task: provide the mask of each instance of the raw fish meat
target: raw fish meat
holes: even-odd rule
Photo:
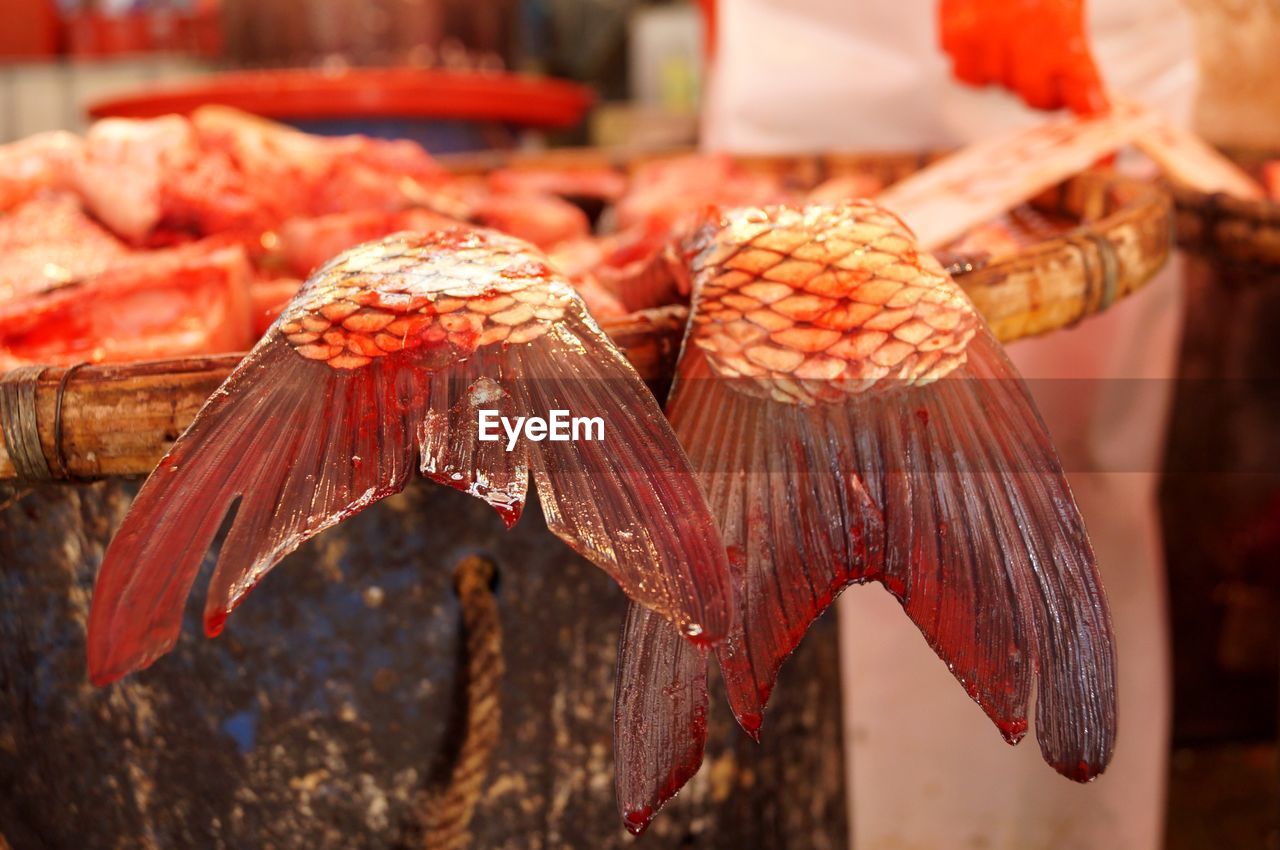
[[[778,177],[749,171],[724,154],[705,154],[664,158],[640,165],[633,172],[628,192],[616,204],[617,228],[620,232],[640,225],[651,233],[669,231],[683,218],[691,214],[697,216],[709,205],[730,206],[768,203],[784,199],[787,194]]]
[[[1160,119],[1153,112],[1120,102],[1108,111],[1087,117],[1060,117],[1018,132],[973,144],[890,186],[876,197],[878,203],[910,222],[921,246],[927,250],[940,248],[974,227],[990,220],[1076,174],[1159,124]]]
[[[295,216],[312,216],[369,209],[392,213],[413,205],[415,194],[445,179],[445,172],[417,144],[353,136],[330,138],[313,136],[221,107],[204,107],[188,118],[174,115],[150,120],[108,119],[95,123],[86,136],[83,155],[77,160],[74,184],[89,210],[122,237],[136,244],[173,240],[173,234],[187,234],[188,238],[231,232],[256,236]]]
[[[133,253],[127,246],[85,214],[75,196],[65,193],[43,195],[31,199],[0,217],[0,257],[4,258],[0,271],[0,302],[35,294],[80,282],[132,257]]]
[[[487,176],[488,187],[495,193],[524,195],[531,194],[553,195],[574,198],[593,198],[608,201],[617,200],[627,189],[627,180],[623,174],[611,168],[587,168],[575,167],[557,170],[542,168],[503,168],[490,172]]]
[[[204,150],[223,151],[236,166],[252,196],[272,212],[278,222],[296,215],[315,215],[364,209],[394,211],[409,206],[412,191],[446,179],[448,175],[420,146],[408,141],[386,141],[360,136],[318,137],[222,107],[203,107],[192,114],[191,122]]]
[[[1263,170],[1263,178],[1269,197],[1273,200],[1280,201],[1280,160],[1265,163]]]
[[[872,197],[885,188],[883,181],[874,175],[866,173],[853,173],[830,178],[809,191],[805,197],[805,202],[813,204],[834,204]]]
[[[427,231],[457,223],[446,217],[423,209],[411,209],[402,211],[362,210],[337,213],[311,218],[291,218],[279,228],[277,250],[283,257],[288,271],[304,278],[334,257],[346,250],[360,244],[382,238],[401,231]]]
[[[173,176],[193,169],[201,156],[200,145],[191,124],[180,116],[173,115],[150,120],[108,119],[96,122],[86,134],[84,155],[77,163],[75,184],[88,209],[117,234],[133,243],[142,243],[160,222],[165,212],[163,200],[165,188]]]
[[[472,209],[472,216],[476,222],[502,231],[530,242],[543,249],[548,249],[561,242],[586,236],[590,231],[590,224],[584,212],[574,204],[553,195],[523,194],[503,194],[485,194],[475,200]]]
[[[267,331],[290,301],[296,296],[303,283],[302,279],[285,277],[254,280],[250,287],[253,338],[258,339]]]
[[[62,130],[34,135],[0,147],[0,212],[9,210],[45,191],[65,190],[71,187],[76,163],[83,152],[83,140],[71,133]]]
[[[92,125],[84,141],[68,134],[51,134],[0,148],[0,204],[11,212],[0,218],[0,247],[9,262],[0,274],[0,299],[24,298],[53,288],[82,283],[128,261],[132,281],[145,281],[155,300],[160,289],[157,273],[172,267],[164,255],[145,250],[180,246],[216,235],[222,243],[241,245],[257,271],[252,277],[249,313],[254,334],[263,333],[299,287],[298,280],[349,247],[402,231],[428,231],[461,220],[491,225],[545,247],[586,240],[591,229],[584,211],[544,189],[615,192],[620,175],[610,170],[581,172],[572,181],[553,172],[522,172],[486,179],[449,176],[419,145],[358,137],[320,138],[221,107],[206,107],[187,118],[175,115],[149,120],[108,119]],[[56,301],[23,303],[35,310],[28,325],[39,328],[39,346],[24,337],[6,356],[6,362],[18,362],[41,351],[60,358],[87,351],[96,359],[118,359],[131,350],[157,356],[221,352],[232,338],[250,342],[239,333],[225,334],[224,311],[215,310],[214,333],[174,334],[162,328],[194,303],[180,295],[150,323],[135,313],[137,287],[94,284]],[[118,322],[96,321],[91,327],[114,335],[107,341],[80,336],[57,344],[49,316],[91,312],[68,304],[72,298],[93,298],[95,312],[123,314]],[[623,315],[628,309],[596,277],[573,276],[592,313],[600,318]],[[5,312],[12,323],[23,305],[8,304]],[[204,353],[191,346],[202,337],[213,347]],[[129,292],[130,306],[115,305],[114,297]],[[126,345],[118,336],[128,328],[134,340]],[[137,339],[143,333],[161,333],[162,339]],[[175,291],[186,284],[181,276],[173,282]],[[143,268],[154,257],[155,270]]]
[[[214,241],[163,251],[151,252],[117,264],[97,275],[38,294],[0,302],[0,371],[27,363],[62,364],[139,360],[173,356],[242,351],[252,344],[250,286],[253,272],[241,247]]]
[[[1206,194],[1221,193],[1248,200],[1259,200],[1265,196],[1263,187],[1234,163],[1196,135],[1180,128],[1168,121],[1161,121],[1135,139],[1137,146],[1160,166],[1165,175],[1177,183]]]
[[[644,227],[635,227],[599,241],[600,260],[586,272],[604,289],[609,292],[630,312],[672,304],[679,300],[680,288],[678,258],[675,250],[681,231],[692,227],[700,219],[690,216],[681,220],[681,224],[669,231],[651,231]]]

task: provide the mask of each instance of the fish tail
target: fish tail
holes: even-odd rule
[[[184,607],[205,554],[229,511],[236,508],[208,588],[204,613],[205,633],[219,635],[230,613],[275,564],[311,537],[402,489],[419,463],[429,477],[489,502],[509,524],[519,517],[525,494],[525,452],[497,455],[476,441],[474,418],[464,408],[476,371],[490,364],[466,363],[466,368],[434,373],[421,367],[409,352],[386,357],[356,369],[338,369],[299,356],[285,341],[269,336],[230,376],[148,478],[107,553],[96,584],[88,635],[90,678],[100,685],[148,665],[175,645]]]
[[[744,730],[758,738],[765,708],[781,667],[811,625],[849,583],[865,580],[881,556],[883,529],[881,516],[854,468],[852,433],[843,423],[833,423],[820,408],[806,408],[741,389],[746,380],[713,375],[700,349],[687,345],[669,407],[673,425],[702,480],[736,574],[739,626],[715,649],[733,712]]]
[[[88,645],[90,677],[100,685],[151,663],[176,643],[186,602],[205,554],[228,512],[238,504],[209,586],[204,615],[206,634],[218,635],[230,613],[274,565],[309,538],[403,488],[417,465],[425,476],[488,502],[510,527],[519,518],[532,471],[550,529],[616,579],[630,596],[675,623],[686,637],[707,644],[723,639],[733,619],[733,595],[725,553],[697,480],[654,399],[626,360],[575,302],[562,322],[533,338],[483,345],[444,368],[412,348],[346,368],[302,356],[274,328],[208,402],[145,484],[103,562],[90,615]],[[536,443],[481,440],[478,413],[491,407],[500,415],[545,415],[555,409],[586,413],[601,420],[600,439]]]
[[[702,763],[707,735],[707,652],[684,639],[673,625],[646,608],[633,604],[628,609],[619,644],[619,656],[615,686],[614,740],[616,797],[625,826],[634,834],[641,835],[656,814],[698,771]]]
[[[698,480],[655,399],[628,362],[579,306],[547,334],[512,353],[522,379],[513,383],[521,408],[543,414],[556,409],[601,419],[603,438],[539,443],[531,457],[540,501],[549,529],[612,576],[630,597],[672,621],[688,638],[707,645],[722,640],[734,620],[733,589],[725,550]]]
[[[338,370],[298,356],[282,339],[265,340],[230,376],[148,478],[106,554],[97,581],[89,623],[88,645],[90,678],[99,685],[151,663],[176,643],[186,598],[212,540],[232,506],[237,506],[209,588],[205,612],[206,633],[219,634],[229,612],[275,563],[313,535],[403,487],[416,459],[411,430],[423,407],[421,381],[398,381],[395,364],[382,362],[361,370]]]
[[[1026,390],[1000,346],[984,326],[969,344],[965,366],[930,385],[902,389],[831,410],[857,428],[857,465],[885,516],[884,560],[877,577],[895,595],[936,652],[1011,744],[1025,735],[1033,677],[1037,683],[1036,731],[1044,759],[1066,777],[1085,782],[1105,769],[1113,753],[1116,723],[1115,656],[1110,618],[1091,545],[1050,438]]]

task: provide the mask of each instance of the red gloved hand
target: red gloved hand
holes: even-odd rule
[[[1274,160],[1269,162],[1264,166],[1263,177],[1264,187],[1271,198],[1276,201],[1280,201],[1280,160]]]
[[[943,50],[952,58],[955,78],[974,85],[998,84],[1018,94],[1030,107],[1049,110],[1066,107],[1081,115],[1104,110],[1109,104],[1085,37],[1083,0],[940,0],[940,29]]]

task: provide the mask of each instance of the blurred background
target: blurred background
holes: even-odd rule
[[[508,71],[544,74],[587,84],[599,94],[590,119],[552,137],[559,143],[671,145],[691,143],[695,133],[702,43],[701,20],[695,4],[646,0],[58,0],[0,0],[0,143],[50,129],[83,129],[90,104],[155,83],[180,84],[223,71],[306,67],[333,75],[349,68],[430,68],[481,74]]]

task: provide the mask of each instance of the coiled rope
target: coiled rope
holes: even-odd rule
[[[454,582],[461,604],[466,654],[466,724],[463,741],[445,787],[438,793],[421,792],[417,806],[418,816],[424,831],[423,845],[426,850],[464,850],[471,842],[469,826],[481,794],[492,754],[499,738],[501,721],[500,688],[503,670],[501,627],[493,585],[497,570],[493,563],[481,557],[468,556],[455,567]]]

